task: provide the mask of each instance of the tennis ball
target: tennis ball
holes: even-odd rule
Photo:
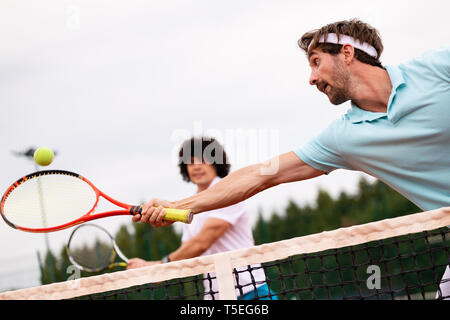
[[[52,162],[54,158],[54,153],[51,148],[45,147],[39,147],[34,153],[33,157],[36,163],[41,166],[47,166],[52,163]]]

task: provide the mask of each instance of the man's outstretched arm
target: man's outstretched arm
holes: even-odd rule
[[[316,177],[324,174],[324,172],[314,168],[304,162],[293,152],[289,152],[278,156],[264,163],[252,165],[242,168],[230,174],[214,185],[202,192],[181,200],[171,202],[159,199],[153,199],[143,205],[142,215],[133,217],[134,222],[140,221],[146,223],[151,223],[154,227],[159,227],[167,225],[172,223],[163,221],[164,213],[161,207],[170,207],[182,209],[191,209],[195,214],[232,205],[247,199],[260,192],[280,184],[285,183],[304,180]],[[160,209],[154,208],[161,205]]]

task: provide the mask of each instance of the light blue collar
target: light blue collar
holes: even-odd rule
[[[398,89],[401,86],[406,83],[405,82],[403,75],[399,67],[395,66],[387,66],[386,69],[389,75],[392,85],[392,90],[389,99],[388,104],[387,113],[379,113],[367,111],[360,108],[351,101],[351,107],[344,116],[353,123],[368,121],[369,122],[387,116],[390,121],[394,123],[400,119],[401,115],[398,111],[392,108],[393,102]]]

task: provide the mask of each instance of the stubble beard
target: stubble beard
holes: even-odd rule
[[[333,75],[332,79],[335,85],[330,86],[330,90],[328,94],[329,99],[331,103],[335,105],[339,105],[351,99],[349,93],[349,91],[351,80],[350,74],[341,60],[340,61],[337,57],[333,60],[335,61],[333,68]]]

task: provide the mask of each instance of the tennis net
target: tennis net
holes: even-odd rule
[[[450,230],[450,207],[344,228],[223,253],[150,266],[143,268],[116,272],[30,288],[0,293],[0,299],[112,299],[191,300],[218,299],[227,300],[244,299],[333,300],[405,300],[450,299],[449,292],[441,288],[450,287]]]

